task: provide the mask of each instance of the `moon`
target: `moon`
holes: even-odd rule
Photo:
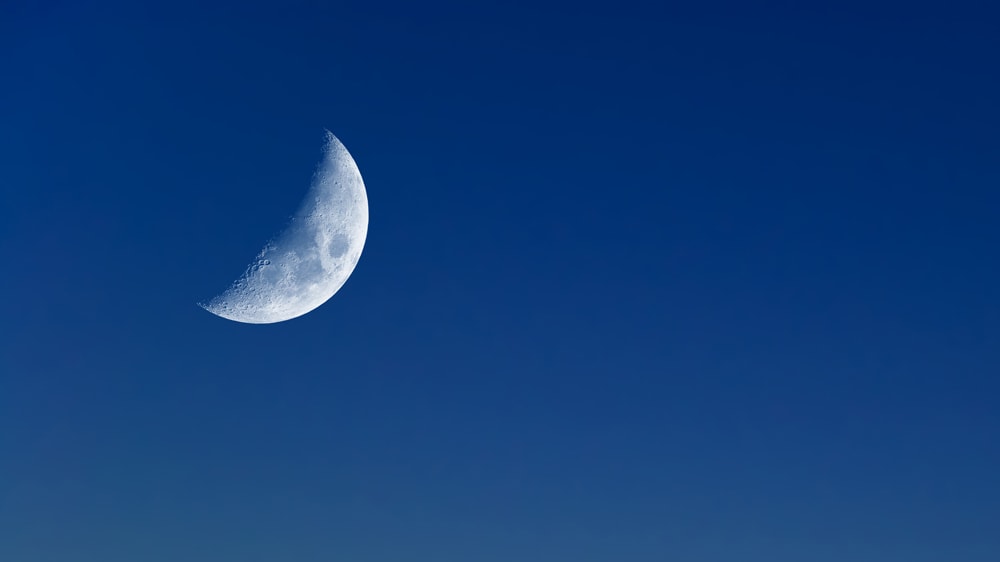
[[[358,263],[366,240],[369,217],[368,201],[363,179],[353,158],[338,138],[327,130],[323,157],[313,177],[311,185],[300,207],[284,230],[267,243],[243,274],[226,291],[199,305],[212,314],[232,321],[256,324],[278,323],[301,316],[317,308],[329,299],[344,285]]]

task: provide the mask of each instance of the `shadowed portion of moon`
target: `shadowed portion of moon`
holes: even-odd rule
[[[312,184],[301,206],[285,230],[268,243],[230,288],[201,306],[215,315],[238,322],[261,324],[280,322],[306,314],[324,303],[342,287],[357,265],[366,239],[368,224],[368,203],[364,184],[356,163],[341,142],[327,130],[323,158],[313,178]]]

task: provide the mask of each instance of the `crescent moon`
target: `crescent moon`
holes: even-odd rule
[[[322,161],[313,177],[311,186],[300,207],[284,231],[268,242],[242,275],[224,292],[204,303],[199,303],[205,310],[223,318],[243,323],[264,324],[286,321],[306,314],[326,302],[343,286],[356,267],[366,240],[369,216],[367,195],[361,174],[353,158],[340,141],[327,130]]]

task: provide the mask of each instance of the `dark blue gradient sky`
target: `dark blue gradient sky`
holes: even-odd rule
[[[805,11],[796,3],[671,9],[622,3],[522,8],[500,4],[347,6],[331,3],[106,3],[66,2],[0,3],[0,290],[0,560],[12,562],[729,562],[994,562],[1000,559],[1000,128],[997,12],[899,2]],[[328,304],[297,320],[265,327],[225,322],[195,306],[230,283],[298,205],[319,159],[324,127],[338,135],[356,158],[368,186],[372,220],[366,250],[351,280]]]

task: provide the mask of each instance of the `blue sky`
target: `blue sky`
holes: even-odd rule
[[[1000,314],[998,108],[996,11],[886,2],[817,12],[776,3],[753,9],[720,3],[698,10],[624,4],[535,7],[287,4],[45,2],[0,7],[0,286],[7,297],[0,338],[0,559],[18,562],[315,561],[375,562],[612,561],[994,561],[1000,557]],[[324,306],[294,321],[261,327],[224,321],[195,306],[227,286],[295,210],[318,160],[326,128],[350,149],[367,183],[371,217],[366,251],[348,284]]]

